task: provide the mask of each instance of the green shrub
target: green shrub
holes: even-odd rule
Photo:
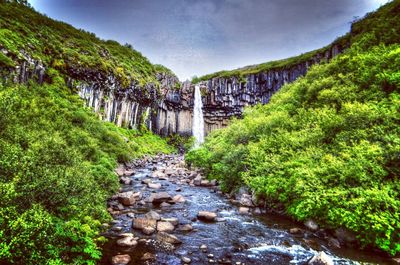
[[[400,253],[400,202],[399,176],[400,160],[400,86],[399,82],[400,56],[400,45],[391,43],[391,38],[387,36],[388,44],[380,43],[375,36],[375,25],[369,25],[373,32],[363,38],[359,37],[351,48],[328,63],[313,66],[305,77],[285,86],[272,97],[268,105],[246,108],[243,120],[233,120],[227,128],[212,133],[201,148],[191,151],[186,157],[189,163],[202,167],[209,177],[220,179],[226,191],[232,190],[244,184],[265,198],[271,207],[284,207],[286,213],[298,220],[314,219],[327,228],[344,227],[356,233],[363,246],[372,245],[394,255]],[[393,3],[399,7],[399,1],[394,1],[388,6],[393,8]]]
[[[82,102],[77,95],[71,95],[67,88],[56,84],[40,86],[32,83],[28,86],[19,85],[0,87],[0,198],[0,263],[15,264],[95,264],[102,254],[98,246],[102,241],[99,235],[101,222],[109,221],[110,217],[106,210],[106,199],[119,189],[118,179],[113,171],[118,162],[125,162],[145,154],[174,151],[164,140],[147,132],[140,132],[118,128],[114,124],[101,122],[89,109],[83,108]]]

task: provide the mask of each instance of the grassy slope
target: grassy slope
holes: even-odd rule
[[[5,4],[0,1],[0,46],[11,52],[6,55],[0,53],[0,66],[13,66],[15,58],[22,58],[21,49],[24,50],[36,59],[40,59],[45,65],[50,66],[62,72],[66,72],[70,68],[87,68],[106,73],[111,73],[115,74],[123,85],[127,86],[130,80],[134,80],[143,85],[150,82],[157,83],[155,77],[155,73],[159,71],[171,73],[170,70],[162,66],[154,66],[143,56],[129,45],[123,46],[116,42],[111,40],[105,41],[98,38],[92,33],[77,29],[65,23],[54,20],[39,14],[32,9],[22,5],[10,4]]]
[[[209,176],[220,179],[227,190],[246,184],[266,199],[270,206],[285,209],[288,214],[298,220],[314,219],[328,228],[344,227],[356,233],[363,246],[371,245],[392,254],[400,253],[400,128],[400,71],[400,1],[396,0],[352,26],[352,47],[329,63],[313,66],[304,78],[283,87],[267,105],[247,108],[243,120],[235,120],[225,129],[212,133],[201,148],[188,154],[187,160],[203,168]]]
[[[88,68],[98,71],[115,73],[123,83],[132,78],[142,83],[155,82],[155,73],[159,71],[166,72],[167,68],[152,65],[140,53],[111,41],[101,41],[92,34],[76,29],[64,23],[54,21],[35,12],[31,9],[20,5],[6,4],[0,1],[0,48],[4,48],[11,52],[6,55],[0,52],[0,68],[14,67],[15,61],[22,58],[21,48],[52,68],[48,68],[49,83],[40,86],[31,81],[28,85],[0,84],[0,264],[94,264],[101,254],[98,247],[105,238],[99,237],[101,224],[110,218],[106,210],[105,200],[118,190],[119,185],[114,170],[118,162],[124,162],[144,154],[169,153],[174,151],[165,140],[146,131],[136,131],[117,128],[114,124],[101,122],[89,109],[83,107],[82,101],[68,89],[64,81],[66,70],[70,67]]]
[[[309,60],[314,56],[320,53],[323,53],[331,48],[332,45],[334,44],[338,44],[345,47],[350,36],[346,35],[341,37],[334,41],[331,45],[296,56],[280,60],[272,61],[260,64],[248,66],[232,70],[224,70],[198,77],[193,78],[192,81],[193,83],[197,83],[201,81],[206,81],[217,77],[221,78],[236,77],[243,77],[247,75],[259,73],[268,71],[272,69],[287,69],[302,62]]]

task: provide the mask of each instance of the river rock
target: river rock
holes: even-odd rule
[[[125,237],[121,239],[117,240],[117,242],[116,242],[118,246],[127,247],[133,247],[137,245],[138,244],[136,240],[135,240],[133,236],[129,236]]]
[[[126,206],[130,206],[134,204],[137,201],[135,200],[139,200],[141,196],[141,194],[140,192],[134,193],[133,191],[129,191],[127,192],[119,193],[118,195],[118,199],[120,202],[121,203]]]
[[[132,179],[131,179],[128,177],[121,177],[120,179],[120,183],[124,184],[125,185],[130,185],[132,183]]]
[[[314,257],[307,263],[310,265],[334,265],[333,261],[332,260],[329,256],[325,254],[326,253],[322,251],[314,255]]]
[[[161,221],[169,222],[173,225],[175,226],[179,224],[179,222],[178,218],[171,217],[169,218],[161,218]]]
[[[208,248],[207,245],[204,244],[200,246],[199,249],[203,252],[207,252]]]
[[[152,180],[150,179],[145,179],[141,181],[142,184],[146,184],[147,186],[147,184],[152,182]]]
[[[239,214],[246,215],[250,214],[250,209],[247,207],[239,207]]]
[[[152,176],[153,178],[166,179],[166,174],[162,173],[164,172],[158,171],[154,171],[152,174]]]
[[[189,232],[193,230],[193,228],[191,224],[185,224],[181,226],[177,229],[180,231],[185,232]]]
[[[115,169],[115,173],[119,176],[123,176],[125,171],[125,166],[121,165],[120,165]]]
[[[196,176],[193,180],[193,184],[196,186],[200,186],[201,184],[202,178],[200,174]]]
[[[161,219],[160,215],[156,212],[152,210],[150,211],[149,212],[145,214],[145,218],[150,219],[157,220],[157,221]]]
[[[252,201],[252,196],[249,194],[242,194],[240,198],[240,201],[239,201],[242,206],[249,207],[255,207],[255,206]]]
[[[156,259],[156,255],[149,252],[146,252],[141,258],[141,260],[146,261],[154,260]]]
[[[314,221],[310,219],[308,220],[303,224],[306,226],[306,227],[312,231],[317,231],[319,227],[317,223]]]
[[[150,202],[155,203],[160,203],[168,201],[172,199],[172,197],[166,192],[161,192],[153,194],[148,198],[149,203]]]
[[[162,202],[160,205],[160,207],[168,207],[172,205],[166,202]]]
[[[147,186],[152,189],[160,189],[161,188],[161,184],[159,183],[148,183]]]
[[[328,245],[331,247],[337,248],[341,248],[340,241],[338,239],[331,237],[329,237],[328,240]]]
[[[153,234],[156,230],[155,228],[151,227],[147,226],[149,227],[144,227],[142,230],[143,233],[147,235],[149,235]]]
[[[164,172],[166,175],[171,176],[176,174],[177,173],[175,169],[173,168],[166,168]]]
[[[112,264],[115,265],[124,265],[128,264],[131,260],[131,257],[129,255],[125,254],[126,255],[117,255],[113,257],[112,258]]]
[[[289,231],[289,233],[296,235],[298,235],[302,233],[304,231],[302,229],[295,227],[296,228],[291,228]]]
[[[153,227],[155,230],[157,222],[157,221],[153,219],[141,218],[134,218],[132,222],[132,226],[134,229],[138,229],[141,230],[146,227]]]
[[[215,221],[215,220],[217,216],[217,214],[213,212],[203,211],[199,211],[197,215],[197,218],[201,220],[208,221]]]
[[[347,229],[343,228],[337,228],[334,233],[338,240],[343,243],[354,243],[358,240],[357,239],[355,235],[355,234]]]
[[[187,257],[182,257],[181,259],[183,263],[187,264],[191,263],[191,259]]]
[[[175,244],[179,244],[183,242],[175,236],[167,233],[165,232],[158,232],[157,235],[157,240],[164,243]]]
[[[209,180],[201,180],[200,182],[200,186],[207,187],[208,187],[212,186]]]
[[[159,221],[157,224],[157,231],[162,232],[172,232],[174,229],[174,225],[169,222],[165,221]]]
[[[183,196],[178,194],[179,195],[175,195],[172,199],[173,202],[176,203],[184,203],[186,200]]]

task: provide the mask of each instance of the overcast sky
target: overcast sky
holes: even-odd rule
[[[284,58],[299,54],[327,45],[337,37],[349,31],[350,23],[355,16],[362,16],[366,13],[374,10],[388,0],[222,0],[59,0],[29,0],[35,9],[51,17],[95,33],[99,38],[116,40],[123,44],[130,43],[153,63],[163,64],[173,70],[181,80],[221,70],[227,70],[248,65]]]

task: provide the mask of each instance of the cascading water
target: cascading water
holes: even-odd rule
[[[202,107],[203,107],[202,102],[201,96],[200,89],[198,85],[196,85],[195,88],[194,99],[193,120],[192,133],[195,138],[196,142],[194,147],[196,148],[200,146],[200,144],[204,142],[204,123]]]

